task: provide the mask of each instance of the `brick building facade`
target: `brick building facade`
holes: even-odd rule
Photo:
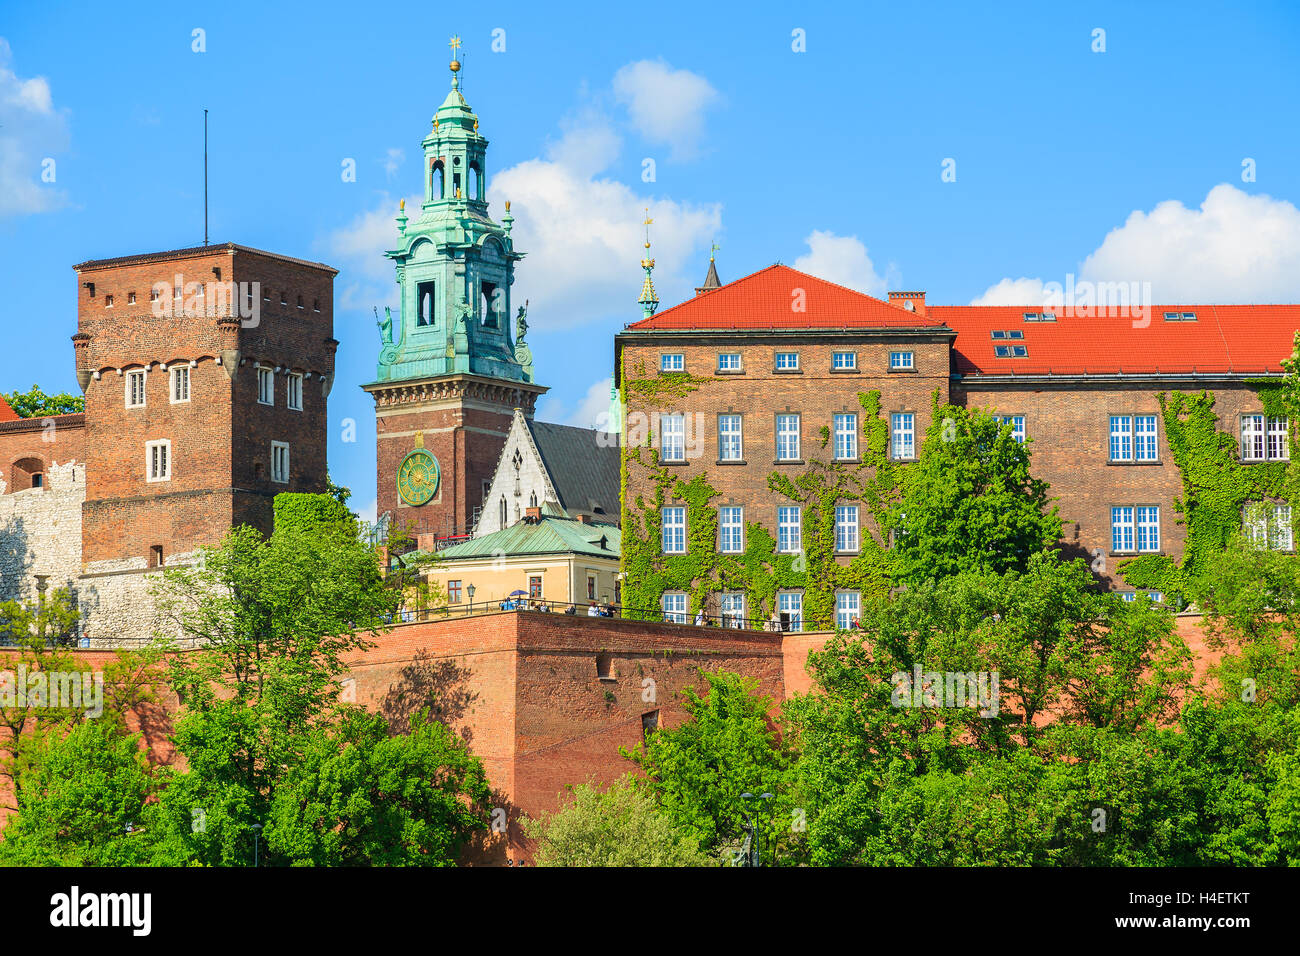
[[[872,412],[862,397],[877,392],[882,451],[890,461],[904,464],[919,455],[934,402],[987,409],[1010,423],[1018,440],[1030,439],[1034,475],[1048,482],[1064,523],[1062,544],[1070,555],[1086,556],[1104,586],[1131,592],[1116,568],[1127,558],[1150,554],[1182,559],[1186,529],[1180,509],[1184,478],[1171,450],[1159,395],[1179,391],[1212,395],[1219,429],[1238,444],[1237,461],[1249,463],[1289,459],[1290,422],[1266,412],[1260,390],[1280,380],[1300,318],[1300,306],[1151,306],[1142,311],[927,306],[924,293],[898,292],[885,302],[778,265],[723,286],[701,288],[693,299],[628,325],[615,339],[616,380],[625,403],[624,450],[654,449],[655,468],[625,467],[624,548],[627,553],[629,507],[654,500],[661,479],[706,480],[712,492],[706,520],[717,525],[716,553],[744,555],[752,522],[763,526],[777,542],[776,553],[802,551],[808,511],[772,485],[774,474],[797,481],[814,468],[809,459],[856,466],[870,440]],[[664,611],[692,613],[700,600],[707,611],[755,618],[788,609],[798,626],[804,588],[789,586],[783,608],[758,606],[754,594],[691,582],[655,596]],[[661,563],[709,545],[691,539],[688,502],[674,492],[675,480],[661,508],[643,510],[647,540]],[[865,549],[890,545],[861,498],[836,500],[835,562],[847,568]],[[1278,546],[1291,547],[1290,512],[1286,502],[1265,502],[1274,506],[1268,533]],[[833,599],[850,614],[862,595],[840,588]],[[722,595],[735,606],[718,607]]]
[[[96,645],[150,637],[160,623],[149,595],[149,578],[161,567],[189,563],[198,547],[217,544],[231,526],[245,524],[270,532],[273,495],[283,491],[320,492],[326,489],[327,398],[334,377],[333,267],[232,244],[82,262],[77,270],[78,325],[72,340],[77,379],[85,394],[85,413],[28,419],[0,415],[0,463],[5,468],[0,549],[4,595],[31,599],[36,576],[46,576],[50,588],[69,586],[82,611],[81,638]]]

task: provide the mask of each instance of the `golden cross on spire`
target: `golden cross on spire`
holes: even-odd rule
[[[450,39],[449,43],[452,53],[453,59],[456,59],[458,49],[462,44],[461,38],[457,35],[455,35]]]
[[[649,230],[648,225],[653,224],[653,220],[650,216],[648,207],[645,208],[646,218],[643,223],[646,227],[646,237],[645,248],[650,248]]]

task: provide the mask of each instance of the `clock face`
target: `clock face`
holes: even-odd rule
[[[426,504],[436,495],[440,480],[440,469],[436,458],[426,449],[418,448],[404,458],[397,471],[396,482],[400,499],[405,503],[412,506],[420,506]]]

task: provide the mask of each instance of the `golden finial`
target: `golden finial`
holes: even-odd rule
[[[461,38],[457,35],[451,38],[449,43],[452,53],[452,60],[450,66],[451,71],[454,73],[460,71],[461,65],[457,57],[457,53],[458,49],[462,44]]]
[[[402,198],[399,202],[399,212],[404,212],[404,208],[405,202]]]
[[[458,185],[455,190],[455,198],[460,200],[461,196],[461,191]]]
[[[506,200],[504,205],[506,213],[509,213],[511,208],[511,204],[510,200]]]
[[[477,117],[476,117],[474,121],[473,128],[476,133],[477,133],[479,127],[479,123]]]
[[[646,218],[643,223],[646,227],[646,235],[645,248],[649,249],[651,244],[649,237],[649,231],[648,226],[653,224],[653,220],[649,215],[649,210],[647,206],[645,210],[646,214]]]

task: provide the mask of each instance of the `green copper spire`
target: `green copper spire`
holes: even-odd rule
[[[489,217],[486,172],[487,140],[479,132],[479,121],[460,90],[459,37],[452,37],[451,88],[432,118],[431,130],[423,139],[423,201],[409,218],[403,204],[396,221],[397,245],[384,254],[394,261],[400,293],[399,313],[380,320],[381,348],[377,372],[378,382],[409,380],[456,373],[467,373],[518,382],[531,381],[531,354],[512,341],[510,292],[516,263],[524,256],[513,248],[508,202],[504,227]]]
[[[653,316],[659,304],[654,288],[652,278],[652,273],[655,263],[654,259],[649,257],[650,241],[648,228],[653,222],[647,207],[644,224],[646,228],[646,236],[645,243],[646,255],[641,261],[641,265],[645,272],[645,276],[641,293],[638,300],[642,307],[643,315],[646,319]]]

